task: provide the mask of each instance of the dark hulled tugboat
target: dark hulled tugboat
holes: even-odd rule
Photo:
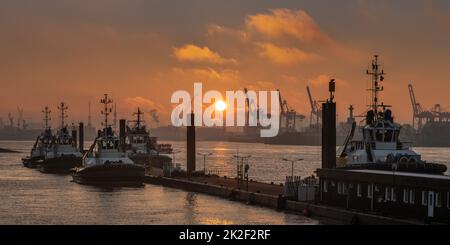
[[[37,138],[32,148],[30,155],[22,159],[23,165],[29,168],[37,168],[39,165],[45,158],[46,153],[50,151],[53,138],[52,132],[51,128],[49,124],[50,120],[51,120],[50,115],[51,112],[48,107],[45,107],[43,111],[44,115],[44,129],[42,133]]]
[[[381,224],[382,219],[390,218],[382,222],[394,224],[415,222],[438,223],[448,224],[450,220],[450,176],[445,174],[447,168],[445,164],[430,163],[423,160],[421,156],[399,139],[401,127],[395,121],[390,107],[382,103],[379,99],[379,94],[383,89],[384,74],[376,54],[371,65],[372,69],[367,71],[371,78],[371,105],[367,112],[365,120],[357,129],[362,133],[354,136],[357,127],[354,122],[345,143],[337,155],[335,150],[336,104],[334,100],[335,83],[330,81],[330,97],[322,106],[323,126],[322,167],[316,170],[320,183],[317,197],[320,204],[336,207],[347,214],[353,213],[350,222],[354,224]],[[368,218],[367,214],[373,217]]]
[[[169,171],[172,167],[172,159],[167,155],[172,153],[170,145],[159,145],[156,137],[151,137],[142,118],[143,112],[138,108],[136,113],[132,114],[136,116],[136,120],[132,121],[133,125],[131,127],[127,127],[127,131],[126,135],[127,137],[126,150],[130,158],[137,164],[144,166],[149,173],[159,176],[164,175],[164,171]]]
[[[104,116],[103,131],[99,131],[97,138],[83,157],[82,162],[82,166],[75,168],[72,174],[73,180],[80,184],[82,184],[116,186],[142,186],[145,173],[145,169],[143,167],[136,164],[128,157],[126,152],[121,149],[119,138],[115,135],[111,126],[108,121],[108,117],[112,111],[109,106],[112,102],[105,93],[105,97],[100,101],[104,106],[102,113]]]
[[[40,171],[47,173],[67,173],[73,168],[81,165],[82,153],[78,150],[76,145],[76,141],[72,135],[68,132],[68,127],[65,123],[65,118],[67,118],[66,110],[69,109],[63,101],[58,108],[61,112],[61,126],[57,133],[53,138],[50,148],[50,151],[46,152],[44,160],[40,163]]]

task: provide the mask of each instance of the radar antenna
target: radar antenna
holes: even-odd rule
[[[51,120],[50,113],[51,115],[51,110],[46,106],[42,112],[43,114],[44,112],[44,125],[46,130],[50,129],[50,127],[49,123]]]
[[[66,104],[63,102],[62,101],[58,107],[58,110],[59,108],[61,115],[60,113],[61,125],[61,129],[65,128],[66,127],[65,120],[68,116],[67,116],[66,112],[68,108]]]
[[[133,113],[134,116],[136,116],[136,127],[138,128],[142,127],[141,126],[142,121],[143,123],[142,116],[145,114],[140,110],[139,106],[137,112]]]
[[[110,106],[113,102],[112,100],[108,98],[108,94],[104,94],[104,98],[100,100],[100,103],[104,105],[104,109],[102,110],[101,114],[104,115],[104,122],[102,122],[102,125],[106,131],[107,128],[112,126],[113,125],[109,124],[108,119],[109,115],[112,113],[112,109]]]
[[[383,69],[381,69],[381,65],[378,62],[378,55],[374,55],[374,60],[373,58],[371,66],[371,71],[367,70],[365,74],[373,76],[372,77],[371,83],[371,87],[372,88],[368,89],[371,93],[372,101],[370,106],[376,116],[378,113],[378,108],[381,107],[385,108],[386,106],[382,104],[384,103],[379,104],[379,92],[383,91],[385,89],[379,84],[384,81],[384,76],[385,74]]]

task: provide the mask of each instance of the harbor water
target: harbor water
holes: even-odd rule
[[[36,170],[24,168],[21,163],[21,158],[28,154],[33,142],[23,141],[0,141],[0,147],[18,151],[22,153],[0,154],[0,224],[162,224],[305,224],[312,225],[326,223],[326,221],[307,218],[300,215],[274,211],[270,209],[245,204],[211,196],[158,186],[148,185],[141,188],[103,188],[79,185],[70,181],[72,177],[65,175],[43,174]],[[251,178],[258,181],[279,183],[284,181],[286,175],[291,175],[291,164],[282,160],[283,158],[294,159],[301,158],[305,160],[296,163],[294,167],[294,175],[310,176],[320,164],[320,147],[296,146],[276,146],[270,145],[223,142],[197,142],[197,153],[213,153],[206,160],[206,169],[231,177],[236,173],[235,155],[251,155],[249,161]],[[450,148],[415,148],[428,161],[448,164],[450,160]],[[185,166],[185,142],[162,142],[172,144],[176,153],[175,162]],[[200,155],[197,160],[197,170],[204,170],[204,159]]]

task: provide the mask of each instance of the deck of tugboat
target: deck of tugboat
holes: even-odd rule
[[[355,169],[351,170],[344,170],[346,171],[360,173],[378,174],[383,175],[398,176],[413,177],[426,178],[435,179],[450,180],[450,175],[429,174],[419,173],[405,172],[397,171],[377,170],[361,169],[353,170]]]

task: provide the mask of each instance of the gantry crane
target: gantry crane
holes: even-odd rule
[[[440,104],[436,104],[431,110],[424,110],[421,105],[421,104],[417,102],[412,84],[409,84],[408,87],[409,92],[413,111],[413,119],[412,126],[417,130],[421,130],[424,124],[430,122],[449,122],[450,118],[450,112],[443,111],[443,110]]]
[[[295,132],[296,130],[296,126],[297,120],[302,120],[306,117],[303,115],[299,114],[293,109],[288,105],[287,100],[282,98],[281,93],[279,89],[276,90],[279,92],[279,100],[281,112],[280,113],[280,122],[282,118],[285,118],[285,123],[284,127],[286,131],[291,132]],[[283,127],[281,124],[280,125]]]
[[[313,100],[312,94],[310,89],[309,86],[306,86],[307,90],[311,108],[310,119],[310,126],[313,127],[319,127],[321,122],[322,114],[321,108],[319,104],[316,100]],[[313,123],[314,119],[315,117],[315,124]]]

